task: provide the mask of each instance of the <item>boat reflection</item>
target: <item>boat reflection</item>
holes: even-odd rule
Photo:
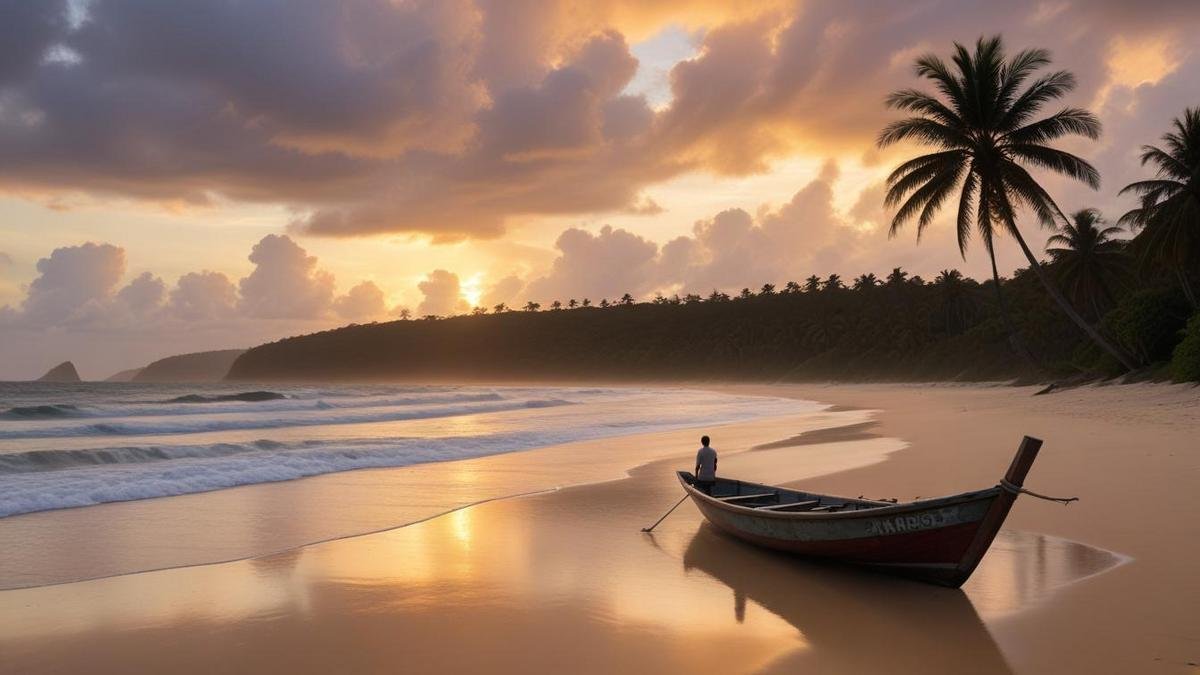
[[[748,545],[703,524],[689,543],[682,559],[685,571],[698,570],[727,585],[732,590],[735,619],[744,620],[747,598],[790,623],[802,633],[807,646],[785,656],[768,667],[767,672],[872,672],[909,673],[946,672],[1007,673],[1012,670],[963,590],[943,588],[806,561]]]
[[[1047,599],[1057,590],[1067,585],[1109,570],[1130,560],[1125,556],[1070,540],[1030,532],[1001,530],[976,573],[963,588],[980,614],[988,618],[1021,610]]]

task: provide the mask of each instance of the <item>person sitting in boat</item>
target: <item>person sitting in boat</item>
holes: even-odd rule
[[[715,449],[710,446],[710,437],[706,435],[701,438],[702,447],[698,451],[696,459],[695,476],[695,487],[707,494],[712,494],[712,489],[715,483],[718,458]]]

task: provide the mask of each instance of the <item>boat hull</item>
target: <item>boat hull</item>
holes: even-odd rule
[[[979,549],[980,537],[992,538],[986,529],[991,516],[1007,495],[998,488],[944,498],[855,511],[825,514],[772,512],[725,502],[694,489],[684,473],[680,479],[689,495],[706,519],[723,532],[753,544],[804,557],[823,559],[872,568],[947,586],[960,586],[974,569],[973,551]]]

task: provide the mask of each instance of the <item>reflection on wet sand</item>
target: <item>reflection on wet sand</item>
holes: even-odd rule
[[[1003,530],[998,535],[981,565],[963,588],[979,612],[986,618],[1013,612],[1047,599],[1053,591],[1066,585],[1106,571],[1129,560],[1126,556],[1065,539],[1023,531]]]
[[[677,487],[662,479],[666,462],[635,468],[628,479],[483,504],[397,530],[312,546],[241,562],[178,569],[55,586],[0,592],[0,672],[264,672],[313,673],[382,672],[718,672],[724,675],[755,672],[1008,672],[1008,664],[982,621],[1052,596],[1054,588],[1116,565],[1119,557],[1068,541],[1004,531],[964,592],[781,557],[709,530],[695,510],[681,508],[648,538],[638,530],[677,497]],[[764,473],[787,458],[783,448],[729,456],[730,465]],[[849,448],[805,447],[809,469],[825,455],[854,459]],[[871,441],[855,441],[857,450],[878,454]]]
[[[948,589],[832,565],[815,563],[754,547],[724,535],[706,523],[699,528],[684,552],[683,569],[701,571],[731,588],[734,619],[743,621],[747,598],[789,622],[801,632],[807,645],[771,664],[767,672],[797,672],[819,666],[821,672],[1010,672],[1009,666],[981,618],[1015,611],[1050,596],[1056,588],[1104,571],[1124,561],[1119,555],[1077,543],[1034,533],[1001,531],[988,557],[964,589]]]
[[[739,619],[744,612],[746,597],[794,625],[804,636],[808,648],[787,654],[769,666],[767,672],[799,672],[816,668],[823,672],[956,672],[1006,673],[1010,668],[967,597],[961,590],[936,587],[827,565],[817,565],[742,544],[721,534],[706,524],[699,529],[687,548],[682,562],[686,570],[698,570],[731,587],[734,616]]]

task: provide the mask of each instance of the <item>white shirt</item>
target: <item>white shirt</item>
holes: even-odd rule
[[[716,479],[717,452],[710,446],[703,446],[698,450],[696,462],[699,466],[699,470],[696,479],[703,481],[712,481]]]

